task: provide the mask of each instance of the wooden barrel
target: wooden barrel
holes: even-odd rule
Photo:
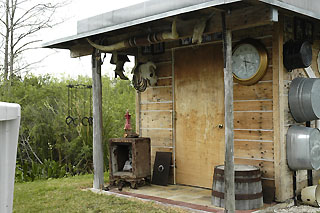
[[[236,210],[246,210],[255,209],[259,208],[263,206],[263,199],[260,168],[249,165],[234,165],[235,169],[235,206]],[[224,203],[224,193],[225,189],[224,178],[224,165],[219,165],[214,168],[213,184],[212,189],[212,204],[223,208],[225,207]]]

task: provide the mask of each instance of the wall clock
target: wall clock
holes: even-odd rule
[[[267,69],[268,61],[267,56],[267,52],[263,45],[259,42],[253,39],[246,39],[241,41],[234,47],[232,57],[232,66],[233,74],[235,82],[245,85],[251,85],[255,83],[261,79],[265,73]]]

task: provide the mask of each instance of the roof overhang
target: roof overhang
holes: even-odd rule
[[[152,0],[128,7],[109,12],[82,20],[78,21],[77,26],[77,35],[70,36],[44,43],[41,47],[48,48],[54,48],[69,49],[78,40],[92,36],[114,31],[149,22],[181,14],[203,9],[220,5],[242,1],[240,0],[182,0],[176,1],[168,0],[156,1]]]
[[[152,0],[124,8],[109,12],[86,19],[78,21],[77,26],[77,34],[72,36],[67,37],[44,43],[42,47],[47,48],[52,48],[69,49],[76,48],[80,51],[83,49],[87,49],[88,44],[85,38],[97,36],[104,36],[109,39],[111,37],[119,34],[126,34],[131,31],[136,26],[155,23],[161,20],[180,15],[194,12],[204,10],[207,8],[222,7],[225,5],[241,4],[241,2],[260,3],[264,3],[275,8],[280,8],[317,19],[320,19],[320,4],[318,4],[318,0],[242,0],[181,0],[177,1],[169,0],[162,0],[160,4],[158,0]]]

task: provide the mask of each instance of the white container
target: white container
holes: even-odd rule
[[[0,213],[11,213],[13,204],[14,180],[15,175],[16,159],[18,139],[21,113],[20,110],[20,105],[2,102],[0,102]]]
[[[320,201],[320,186],[318,185],[314,186],[310,186],[303,189],[302,188],[301,194],[301,198],[304,204],[307,204],[313,206],[319,207]]]

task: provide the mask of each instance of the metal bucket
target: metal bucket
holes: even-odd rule
[[[263,206],[263,199],[261,179],[261,173],[259,167],[248,165],[243,165],[235,164],[234,166],[235,174],[235,210],[246,210],[255,209],[259,208]],[[214,172],[212,192],[212,204],[221,207],[225,208],[224,194],[225,190],[224,177],[224,167],[225,166],[221,165],[214,168]]]
[[[289,105],[291,113],[294,119],[298,122],[303,122],[307,121],[316,120],[320,118],[320,79],[314,78],[302,78],[298,77],[300,78],[295,78],[292,82],[290,86],[289,95]]]
[[[319,207],[320,201],[320,186],[318,185],[314,185],[316,186],[310,186],[303,189],[302,188],[301,194],[301,198],[304,204],[307,204],[312,206]]]
[[[301,126],[292,126],[288,129],[287,136],[287,158],[290,169],[295,170],[306,170],[310,169],[312,170],[316,170],[320,169],[320,132],[318,129],[305,127]]]

